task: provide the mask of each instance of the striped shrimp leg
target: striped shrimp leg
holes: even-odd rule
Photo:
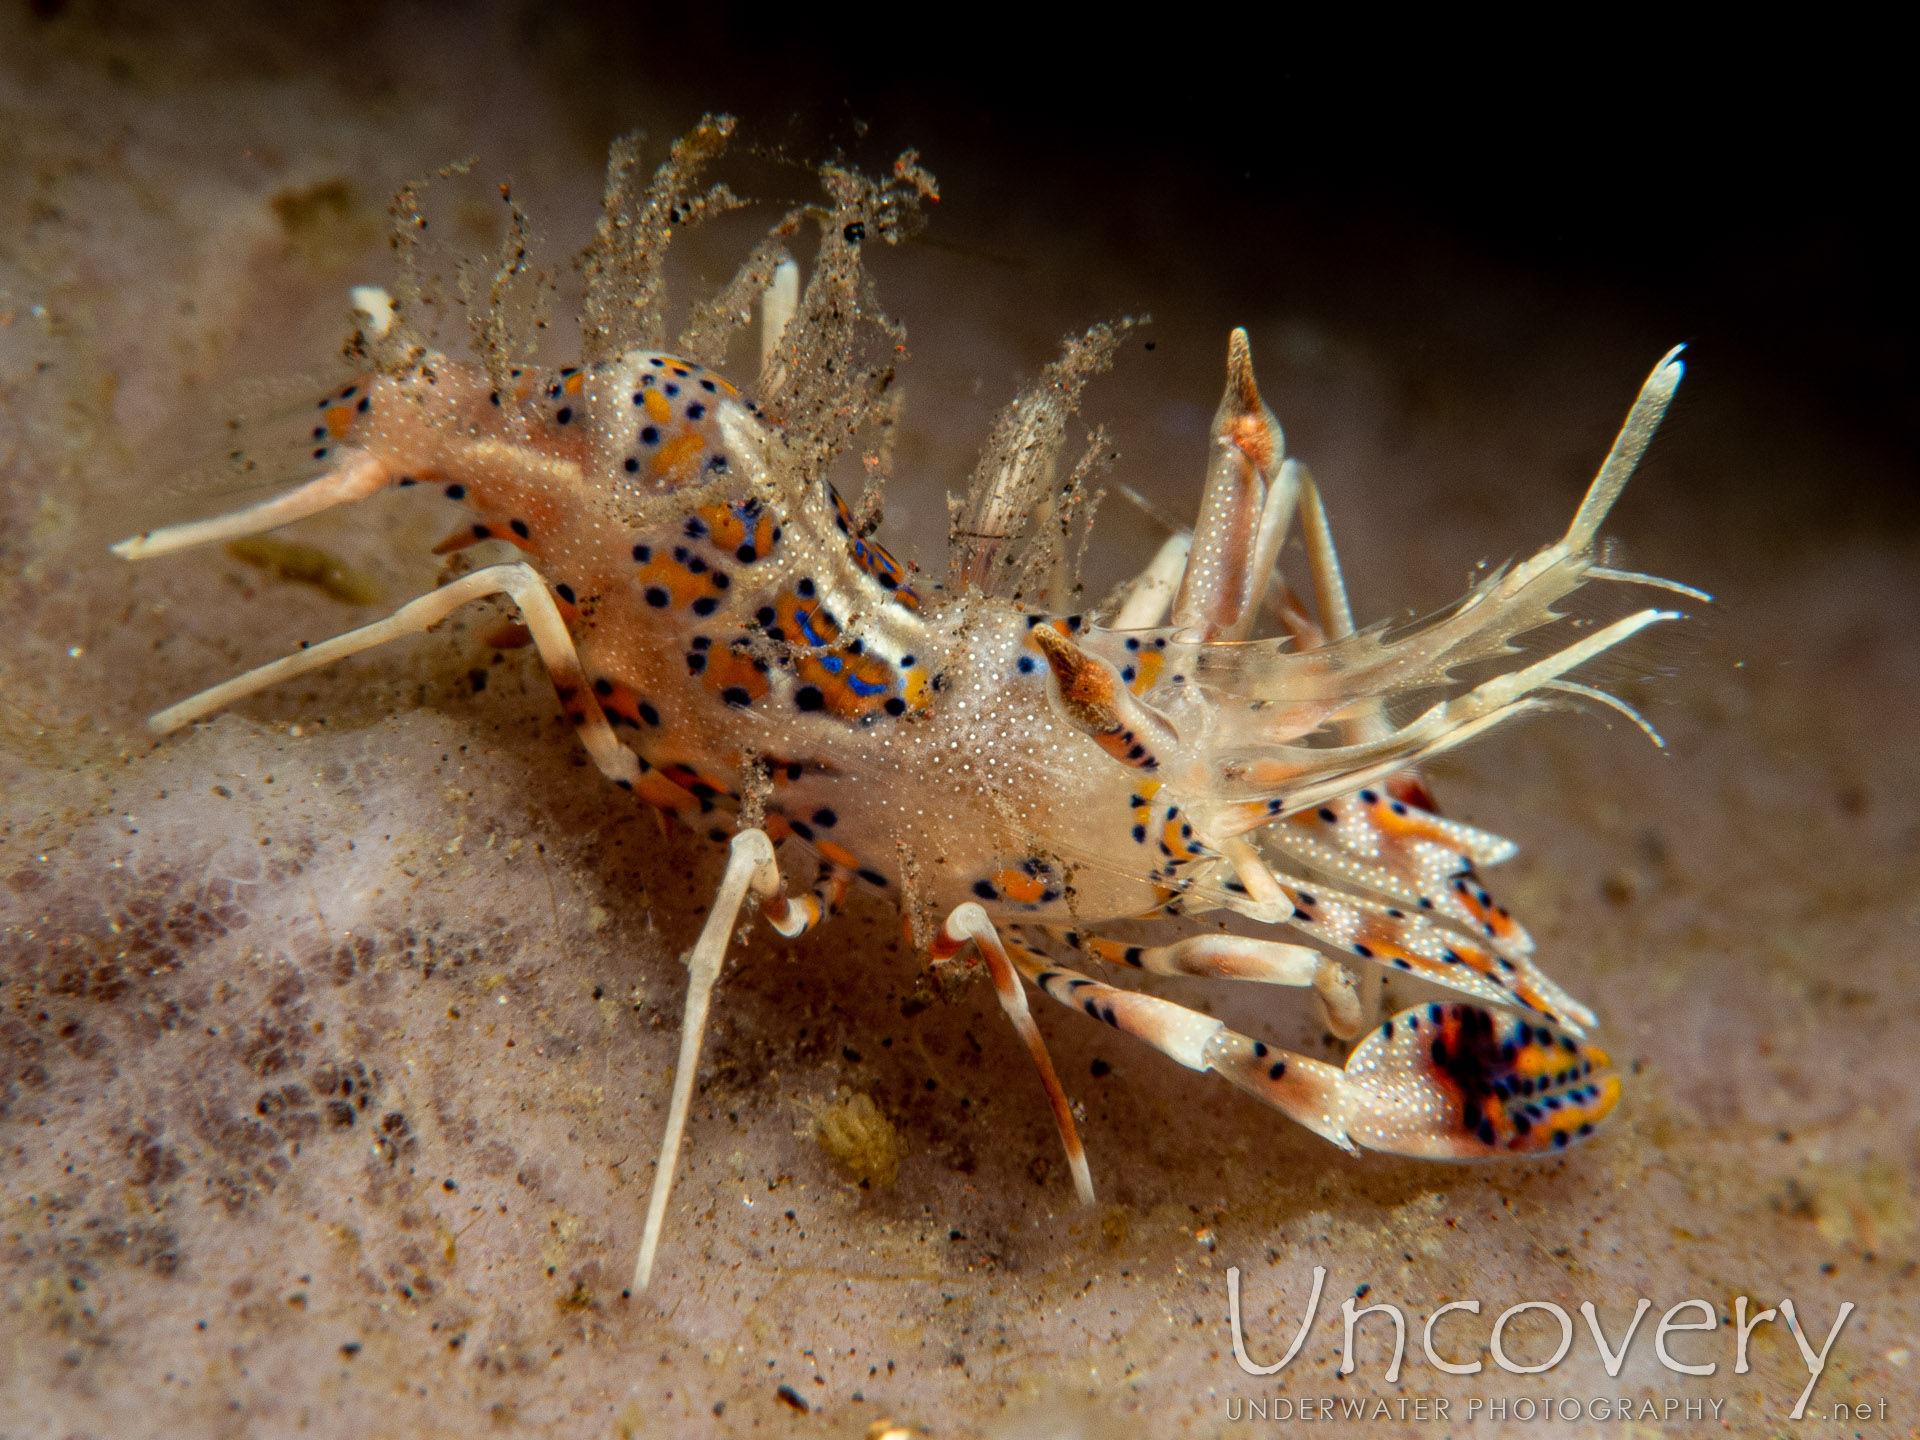
[[[763,902],[763,913],[775,930],[785,938],[794,939],[806,934],[831,918],[843,901],[855,877],[854,869],[828,861],[823,861],[815,883],[808,894],[797,899],[787,896],[776,897]]]
[[[1228,979],[1314,989],[1327,1029],[1342,1039],[1354,1039],[1362,1028],[1360,999],[1353,974],[1338,961],[1310,947],[1220,933],[1192,936],[1166,946],[1140,946],[1051,926],[1047,932],[1070,947],[1105,963],[1165,975]]]
[[[1041,1078],[1081,1203],[1091,1205],[1095,1198],[1087,1161],[1069,1103],[1028,1005],[1013,956],[1034,959],[1023,948],[1004,944],[982,906],[970,901],[957,907],[947,918],[931,949],[935,959],[951,958],[971,942],[986,962],[1001,1006],[1028,1049]]]

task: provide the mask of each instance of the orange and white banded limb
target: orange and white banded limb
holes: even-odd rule
[[[1019,948],[1009,951],[982,906],[971,902],[958,906],[947,918],[933,948],[934,958],[950,958],[971,943],[985,962],[1000,1005],[1033,1059],[1057,1127],[1079,1200],[1086,1205],[1094,1204],[1095,1195],[1088,1164],[1068,1099],[1030,1010],[1012,956]]]

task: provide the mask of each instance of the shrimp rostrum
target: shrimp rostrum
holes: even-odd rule
[[[1322,496],[1259,394],[1247,333],[1233,331],[1197,519],[1112,601],[1083,614],[1054,601],[1106,455],[1104,436],[1072,467],[1055,463],[1084,382],[1106,367],[1131,321],[1094,326],[1003,413],[953,514],[946,576],[920,577],[874,539],[877,504],[843,501],[826,476],[835,459],[893,425],[897,330],[870,294],[861,251],[910,236],[935,184],[910,153],[883,180],[828,166],[825,202],[789,213],[669,345],[660,270],[674,232],[738,201],[700,176],[723,147],[732,122],[708,119],[647,179],[631,144],[616,146],[587,278],[579,364],[542,369],[512,333],[515,288],[527,283],[524,222],[515,210],[491,294],[473,305],[475,361],[442,354],[413,325],[419,286],[406,244],[394,292],[359,292],[358,376],[319,401],[314,480],[249,510],[145,533],[114,548],[130,560],[261,532],[400,484],[436,485],[466,513],[440,550],[504,540],[520,558],[465,571],[382,620],[256,669],[154,716],[170,732],[254,691],[435,624],[474,599],[509,596],[591,758],[615,785],[732,848],[716,902],[693,950],[678,1065],[634,1283],[646,1285],[659,1243],[712,990],[743,910],[790,938],[829,921],[855,886],[892,899],[933,958],[975,951],[1037,1068],[1081,1200],[1095,1192],[1071,1108],[1028,1004],[1033,991],[1244,1090],[1336,1145],[1447,1161],[1547,1154],[1591,1134],[1621,1095],[1607,1056],[1584,1038],[1596,1017],[1535,965],[1533,941],[1480,878],[1515,846],[1438,813],[1416,767],[1496,725],[1551,706],[1623,703],[1575,677],[1583,666],[1676,611],[1648,608],[1543,644],[1564,600],[1590,581],[1696,591],[1603,565],[1597,531],[1659,425],[1683,371],[1676,351],[1656,364],[1565,535],[1528,559],[1490,572],[1447,609],[1395,629],[1354,625]],[[1123,982],[1128,970],[1310,988],[1330,1032],[1358,1043],[1343,1067],[1288,1051]],[[1148,946],[1102,936],[1113,921],[1231,912],[1288,939],[1208,931]],[[1357,959],[1455,992],[1374,1024],[1349,964]],[[750,393],[716,371],[757,310],[762,366]],[[1288,588],[1277,560],[1296,526],[1307,563],[1307,591]],[[819,237],[804,288],[788,243],[811,229]]]

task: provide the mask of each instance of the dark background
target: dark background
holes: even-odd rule
[[[524,13],[529,42],[559,64],[579,64],[607,81],[643,68],[655,82],[685,87],[690,105],[788,116],[796,137],[851,140],[856,119],[880,137],[912,136],[943,175],[977,164],[1010,190],[1097,193],[1115,225],[1191,228],[1197,241],[1227,209],[1267,221],[1295,248],[1315,238],[1360,275],[1394,256],[1454,247],[1560,286],[1623,296],[1663,313],[1674,333],[1736,346],[1909,460],[1920,453],[1920,304],[1910,218],[1913,122],[1896,75],[1893,37],[1818,17],[1793,30],[1684,33],[1652,14],[1623,10],[1580,28],[1410,31],[1386,15],[1347,30],[1294,29],[1284,8],[1162,10],[1138,21],[1089,18],[1080,29],[941,6],[823,31],[796,13],[729,18],[613,5]],[[1213,267],[1245,259],[1194,246]]]
[[[1143,254],[1190,230],[1196,262],[1226,272],[1260,262],[1208,232],[1230,214],[1239,237],[1270,224],[1293,255],[1320,246],[1327,275],[1347,266],[1359,285],[1384,262],[1444,252],[1650,310],[1674,334],[1734,349],[1904,463],[1920,454],[1920,303],[1910,223],[1913,120],[1896,67],[1907,50],[1890,34],[1837,15],[1801,12],[1792,26],[1694,29],[1636,10],[1471,28],[1363,14],[1332,26],[1322,13],[1249,6],[1092,13],[1075,22],[1049,7],[780,8],[598,3],[256,5],[167,6],[112,0],[15,0],[51,38],[120,50],[114,75],[183,60],[261,76],[293,68],[332,71],[378,100],[409,90],[409,55],[384,42],[402,16],[456,52],[476,26],[510,28],[522,53],[565,98],[585,154],[632,125],[637,89],[688,114],[728,109],[749,119],[743,140],[775,144],[804,162],[841,150],[870,164],[913,142],[943,178],[1021,209],[1050,206],[1140,235]]]

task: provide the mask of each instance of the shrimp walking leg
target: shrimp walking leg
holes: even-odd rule
[[[753,829],[737,833],[731,841],[728,865],[708,917],[688,960],[689,982],[666,1128],[652,1184],[632,1288],[644,1292],[650,1281],[683,1135],[711,997],[739,914],[750,893],[764,902],[777,897],[781,883],[771,843],[763,830]]]
[[[1310,947],[1226,934],[1195,935],[1166,946],[1141,946],[1055,929],[1051,933],[1097,960],[1158,974],[1230,979],[1313,989],[1323,1006],[1329,1029],[1340,1038],[1351,1039],[1362,1030],[1360,1003],[1354,975],[1343,964]]]
[[[982,906],[969,902],[956,907],[947,918],[932,949],[935,959],[950,958],[972,942],[987,964],[1001,1006],[1031,1054],[1049,1101],[1081,1203],[1091,1205],[1095,1198],[1087,1162],[1068,1101],[1031,1012],[1015,964]]]
[[[854,872],[844,866],[823,862],[817,879],[809,894],[798,899],[784,896],[768,901],[762,909],[772,926],[785,938],[795,939],[808,933],[832,917],[844,899],[855,877]]]
[[[386,487],[394,477],[388,467],[372,455],[364,452],[353,455],[333,470],[271,500],[221,516],[169,526],[118,542],[111,547],[113,553],[129,560],[150,558],[208,543],[257,535],[340,505],[362,501]]]
[[[546,582],[530,564],[514,563],[480,569],[409,603],[386,618],[264,665],[180,702],[152,716],[148,726],[158,733],[168,734],[239,699],[392,640],[427,631],[463,605],[493,594],[505,593],[517,603],[568,714],[572,718],[591,757],[606,776],[629,789],[642,772],[638,758],[618,741],[586,680],[576,650]]]

